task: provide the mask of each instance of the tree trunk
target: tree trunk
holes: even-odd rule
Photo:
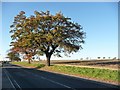
[[[39,63],[40,61],[40,56],[39,58]]]
[[[49,66],[50,66],[50,61],[51,55],[49,53],[47,56],[46,54],[47,61],[46,65]]]
[[[30,58],[29,60],[28,58],[28,63],[31,64]]]

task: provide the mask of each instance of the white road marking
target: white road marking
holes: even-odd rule
[[[52,80],[50,79],[44,78],[46,77],[40,76],[38,75],[27,71],[20,68],[18,68],[24,71],[25,72],[32,74],[34,76],[36,76],[46,80],[51,82],[62,86],[67,88],[71,88],[73,90],[77,90],[73,88],[66,85],[60,83]]]
[[[40,76],[41,78],[49,81],[57,84],[63,86],[67,88],[71,88],[71,89],[76,90],[72,88],[66,85],[60,83],[52,80],[50,79],[48,79],[44,77]]]
[[[15,87],[12,82],[5,69],[4,70],[4,71],[7,77],[10,82],[10,83],[15,90],[16,90]]]
[[[8,74],[9,75],[9,77],[12,77],[13,80],[14,82],[17,85],[19,89],[22,90],[22,88],[20,87],[20,85],[18,84],[15,79],[13,79],[13,77],[10,75],[10,73],[6,70],[6,74]],[[15,88],[15,85],[14,88]],[[10,78],[9,78],[10,79]],[[12,81],[11,82],[12,82]],[[13,83],[12,83],[13,84]]]
[[[16,83],[20,90],[22,90],[18,83],[14,80],[15,84]]]

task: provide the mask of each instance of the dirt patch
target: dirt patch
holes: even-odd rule
[[[114,60],[110,59],[112,60],[87,60],[83,61],[77,60],[51,60],[51,64],[61,64],[72,65],[81,66],[85,66],[98,67],[106,68],[111,69],[118,69],[118,68],[120,64],[120,60]]]

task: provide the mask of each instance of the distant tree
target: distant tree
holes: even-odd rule
[[[110,57],[107,58],[110,59]]]
[[[118,58],[114,57],[113,60],[116,60]]]
[[[105,59],[105,57],[102,58]]]
[[[24,53],[28,58],[29,64],[30,62],[30,58],[31,60],[32,56],[36,55],[38,52],[46,55],[47,62],[47,66],[50,66],[50,59],[53,54],[59,57],[61,57],[60,53],[64,51],[65,55],[75,52],[76,52],[82,48],[81,44],[85,43],[84,42],[85,34],[86,33],[82,31],[82,26],[77,23],[72,22],[70,18],[63,16],[63,14],[59,12],[54,15],[51,15],[49,11],[44,12],[40,11],[42,12],[34,11],[35,15],[27,18],[24,11],[21,11],[15,18],[13,24],[14,25],[11,25],[12,30],[10,32],[14,34],[11,36],[13,40],[14,41],[10,44],[13,46],[13,50]]]
[[[83,58],[79,59],[82,60],[83,60]]]
[[[86,61],[87,60],[90,58],[86,57]]]
[[[99,60],[101,57],[98,57]]]
[[[10,52],[7,54],[9,59],[12,61],[21,61],[20,57],[19,59],[19,54],[14,52]]]

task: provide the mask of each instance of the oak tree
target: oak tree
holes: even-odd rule
[[[47,63],[48,66],[50,66],[50,59],[52,55],[57,55],[55,56],[61,57],[60,53],[65,53],[65,55],[75,52],[80,51],[78,50],[82,49],[82,44],[84,43],[85,33],[82,29],[81,25],[72,21],[71,22],[71,18],[65,17],[61,12],[57,13],[54,15],[50,14],[50,12],[48,11],[44,12],[40,11],[42,12],[35,11],[33,16],[27,17],[26,18],[24,10],[23,12],[22,10],[15,18],[12,26],[10,27],[12,28],[10,32],[13,33],[11,37],[12,37],[13,42],[10,44],[13,46],[13,50],[15,50],[19,52],[22,52],[26,54],[30,58],[38,53],[38,52],[46,55]]]

